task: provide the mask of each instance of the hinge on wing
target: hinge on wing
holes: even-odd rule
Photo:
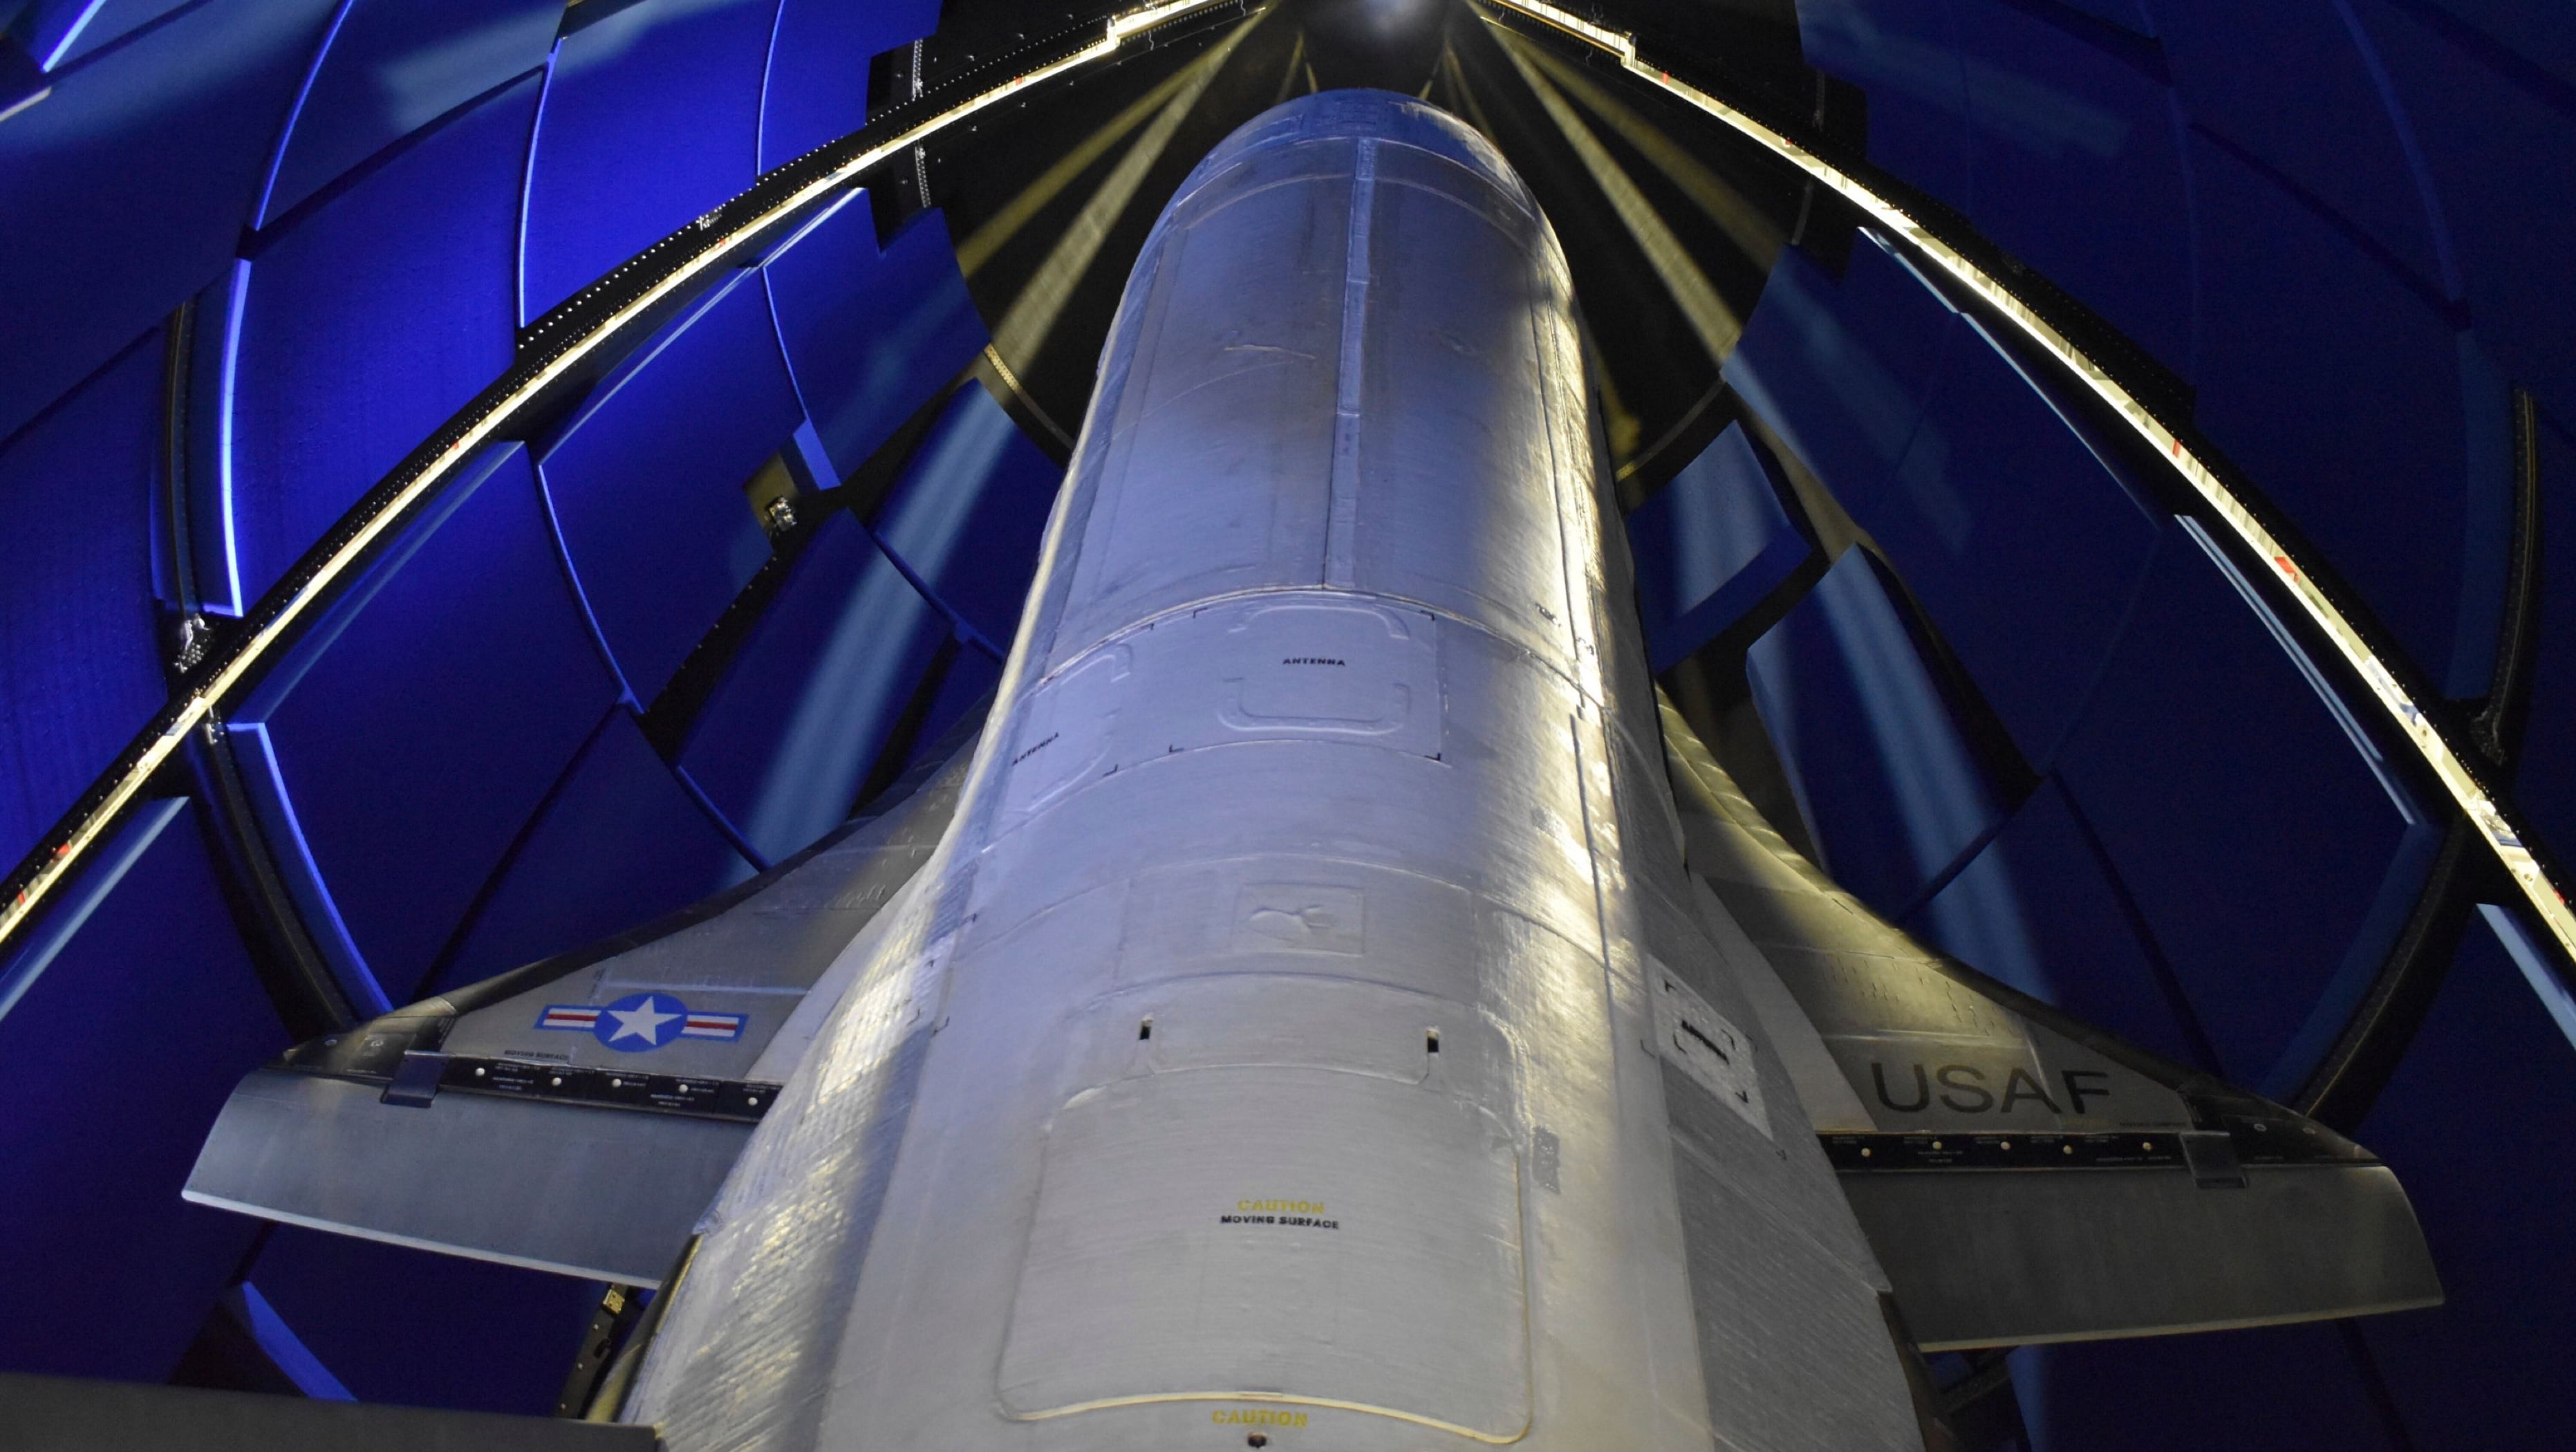
[[[437,1094],[449,1057],[444,1052],[405,1050],[380,1098],[381,1103],[412,1107],[428,1107]]]
[[[2248,1183],[2231,1135],[2227,1131],[2184,1131],[2179,1137],[2185,1162],[2201,1189],[2244,1189]]]

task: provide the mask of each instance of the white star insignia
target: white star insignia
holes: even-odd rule
[[[679,1018],[681,1014],[660,1012],[656,1000],[648,997],[639,1008],[628,1010],[606,1010],[617,1021],[620,1027],[610,1037],[611,1042],[630,1036],[640,1036],[651,1042],[658,1042],[658,1029],[663,1024]]]

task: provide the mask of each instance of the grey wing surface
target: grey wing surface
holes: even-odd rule
[[[1911,1337],[1928,1350],[2158,1334],[2329,1318],[2439,1304],[2442,1289],[2412,1210],[2392,1171],[2361,1146],[2307,1116],[2145,1051],[1926,948],[1842,890],[1774,830],[1667,700],[1662,707],[1667,759],[1705,918],[1728,952],[1891,1284]]]
[[[889,806],[851,823],[798,857],[714,898],[626,934],[450,992],[299,1047],[248,1075],[221,1111],[182,1194],[190,1200],[276,1220],[494,1261],[638,1285],[658,1285],[793,1065],[804,1038],[787,1027],[807,998],[835,995],[848,975],[831,971],[912,881],[948,828],[974,747],[972,737]]]

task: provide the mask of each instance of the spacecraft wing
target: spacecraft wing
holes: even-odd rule
[[[843,985],[947,830],[972,751],[971,740],[887,807],[764,875],[652,925],[425,1001],[297,1048],[249,1075],[225,1104],[183,1192],[191,1200],[269,1218],[446,1252],[641,1285],[658,1283]]]
[[[2318,1319],[2437,1304],[2442,1292],[2411,1209],[2392,1172],[2360,1145],[2293,1111],[2146,1052],[1922,946],[1842,891],[1774,831],[1666,702],[1667,758],[1705,908],[1793,1081],[1918,1342],[1928,1349],[2102,1338]]]

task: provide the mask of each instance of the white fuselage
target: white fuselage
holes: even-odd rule
[[[1762,1045],[1686,880],[1592,412],[1566,265],[1529,192],[1480,138],[1428,106],[1348,91],[1293,102],[1238,131],[1182,187],[1136,263],[1000,696],[949,837],[910,893],[854,948],[846,989],[710,1215],[627,1414],[660,1423],[671,1449],[1042,1449],[1328,1448],[1887,1449],[1919,1443],[1870,1261],[1787,1082]],[[1683,1095],[1696,1099],[1688,1168],[1675,1145]]]

